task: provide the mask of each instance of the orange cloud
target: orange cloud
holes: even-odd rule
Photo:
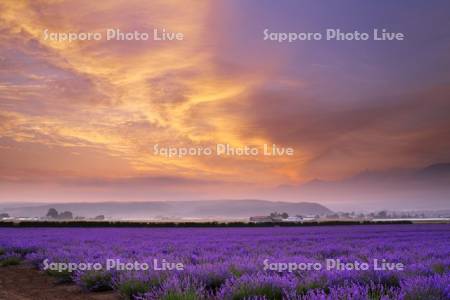
[[[207,44],[216,37],[208,29],[210,9],[209,2],[195,2],[187,5],[182,1],[128,1],[81,1],[74,3],[63,1],[13,1],[2,4],[0,40],[2,44],[3,81],[0,86],[3,101],[0,108],[4,119],[0,134],[7,139],[10,147],[25,147],[38,152],[46,163],[30,166],[47,174],[53,172],[56,178],[66,175],[110,177],[122,177],[151,175],[193,178],[205,177],[226,181],[251,181],[276,184],[296,177],[294,172],[286,170],[289,160],[268,161],[260,157],[217,159],[211,164],[211,158],[189,157],[182,159],[168,159],[152,155],[152,145],[157,144],[184,147],[225,143],[235,146],[267,142],[262,136],[242,136],[242,116],[236,117],[221,110],[224,104],[231,105],[255,87],[263,83],[268,74],[257,74],[248,70],[230,75],[217,60],[213,48]],[[153,28],[162,28],[183,33],[186,40],[169,42],[141,41],[82,41],[62,42],[45,40],[42,32],[104,32],[108,28],[118,28],[122,31],[152,32]],[[57,160],[65,154],[72,158],[70,163]],[[18,165],[17,169],[25,170],[27,165]]]

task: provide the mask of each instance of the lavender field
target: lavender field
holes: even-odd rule
[[[53,276],[60,282],[74,282],[87,291],[95,292],[113,289],[124,299],[336,299],[450,299],[450,224],[435,225],[390,225],[271,228],[168,228],[164,229],[148,228],[0,228],[0,265],[6,266],[20,262],[30,264]],[[56,266],[67,266],[70,262],[77,270],[52,270]],[[107,261],[116,263],[115,267],[108,268]],[[333,266],[326,263],[337,261],[342,264]],[[361,266],[367,263],[368,268],[355,267],[355,262]],[[150,267],[146,270],[138,269],[146,265]],[[379,262],[374,268],[374,258]],[[394,269],[400,265],[403,269]]]

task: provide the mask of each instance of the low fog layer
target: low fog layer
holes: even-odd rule
[[[332,211],[321,205],[314,203],[298,203],[274,202],[259,200],[217,200],[213,201],[179,201],[163,202],[159,201],[153,202],[133,202],[129,203],[119,202],[85,203],[73,203],[37,204],[30,206],[26,204],[10,204],[3,208],[4,211],[15,217],[44,217],[50,208],[54,208],[58,211],[71,211],[74,216],[93,217],[101,215],[116,219],[138,219],[161,218],[199,218],[232,219],[247,218],[251,216],[268,215],[273,212],[288,212],[294,215],[298,214],[303,215],[322,215],[330,213]]]
[[[284,198],[295,197],[299,199],[317,202],[326,205],[334,210],[344,210],[348,211],[359,210],[400,210],[404,211],[411,210],[441,210],[450,209],[450,163],[436,164],[420,169],[398,169],[386,171],[367,171],[346,179],[338,181],[330,181],[314,180],[299,186],[284,186],[279,188],[278,192]]]

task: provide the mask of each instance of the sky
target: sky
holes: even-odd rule
[[[339,181],[368,170],[379,171],[420,168],[437,163],[450,162],[450,3],[446,1],[333,1],[329,2],[307,1],[159,1],[115,0],[109,1],[8,0],[0,2],[0,201],[123,201],[246,198],[268,198],[274,200],[309,201],[304,197],[279,193],[280,187],[297,186],[316,180]],[[338,28],[346,32],[371,32],[375,28],[404,33],[404,41],[299,41],[291,43],[264,40],[264,29],[274,32],[322,32],[329,28]],[[227,144],[233,147],[261,147],[265,144],[294,149],[293,156],[192,156],[168,158],[154,153],[155,144],[164,147],[213,147],[218,144]],[[184,33],[181,41],[57,41],[44,39],[45,32],[104,32],[109,28],[117,28],[124,32],[151,32],[155,29]]]

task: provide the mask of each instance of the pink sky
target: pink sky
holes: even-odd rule
[[[201,1],[86,1],[7,1],[0,4],[0,201],[62,201],[199,199],[268,197],[272,199],[292,199],[293,195],[283,196],[279,186],[296,186],[313,179],[340,180],[366,170],[382,170],[423,167],[435,163],[450,161],[450,70],[450,49],[447,4],[429,5],[413,1],[407,14],[398,4],[379,4],[369,8],[355,1],[350,12],[341,7],[325,6],[311,1],[309,6],[292,1],[276,7],[268,3],[249,4],[232,1],[205,2]],[[282,31],[322,30],[328,26],[364,30],[378,27],[406,33],[407,41],[386,43],[362,42],[309,42],[293,44],[279,44],[262,40],[264,27]],[[153,155],[154,144],[170,147],[213,147],[217,144],[228,144],[234,147],[251,146],[261,148],[264,143],[294,148],[293,156],[269,157],[262,155],[243,157],[194,156],[181,158],[170,158]],[[184,33],[184,41],[86,41],[62,42],[45,40],[42,32],[104,32],[108,28],[119,28],[123,31],[153,32],[154,27]]]

